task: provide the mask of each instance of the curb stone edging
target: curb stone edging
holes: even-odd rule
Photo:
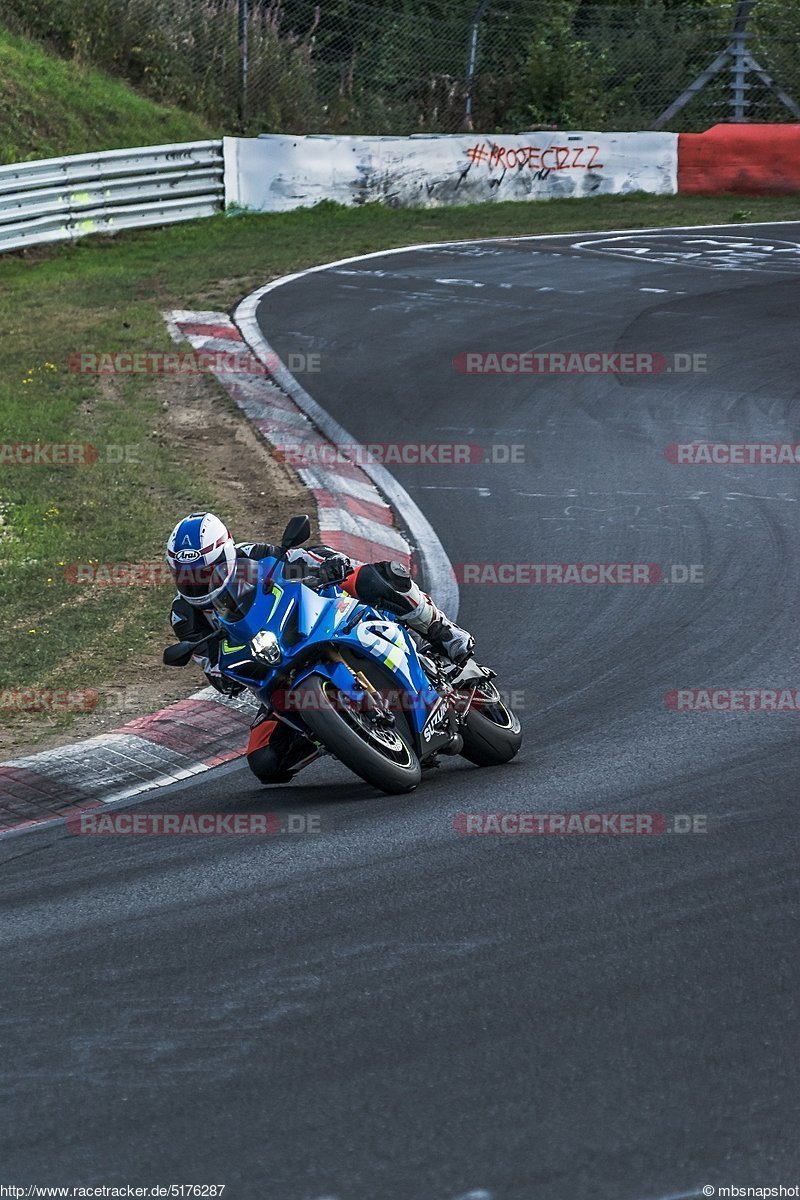
[[[229,316],[225,313],[176,311],[164,314],[174,340],[187,340],[194,349],[225,355],[239,355],[250,346],[264,363],[273,379],[280,377],[283,390],[263,375],[215,370],[214,374],[262,438],[274,446],[317,450],[324,445],[335,450],[335,442],[355,442],[336,426],[342,437],[333,437],[323,428],[325,413],[314,403],[313,421],[285,386],[292,378],[269,348],[264,349],[248,335],[246,339]],[[395,516],[362,466],[348,461],[329,465],[294,468],[317,502],[321,541],[354,558],[398,558],[410,567],[412,558],[411,546],[396,525]]]
[[[123,803],[139,793],[175,782],[241,756],[244,752],[244,738],[258,706],[249,695],[241,698],[227,698],[208,687],[157,712],[131,721],[118,729],[83,741],[0,764],[0,838],[64,820],[83,810]]]
[[[271,375],[299,409],[312,421],[330,444],[358,445],[357,441],[315,401],[283,364],[265,337],[256,318],[257,310],[264,296],[291,281],[335,267],[401,251],[376,252],[331,262],[272,281],[249,295],[237,306],[234,315],[248,345],[252,347],[262,362],[269,366]],[[436,595],[438,604],[452,620],[458,616],[459,593],[451,563],[433,527],[405,490],[383,465],[366,461],[358,468],[371,486],[389,500],[404,522],[415,547],[416,564],[430,591]]]

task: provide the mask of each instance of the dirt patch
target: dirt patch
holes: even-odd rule
[[[150,436],[163,441],[178,462],[196,464],[198,494],[214,494],[216,511],[227,523],[237,541],[277,539],[291,515],[308,511],[312,521],[312,540],[318,537],[316,504],[292,468],[274,458],[270,449],[219,385],[209,378],[155,377],[153,391],[161,406],[162,417]],[[165,668],[160,657],[169,637],[167,620],[172,593],[164,591],[164,638],[145,655],[127,660],[124,667],[95,685],[101,699],[94,711],[70,718],[41,713],[11,715],[0,728],[0,761],[50,749],[113,730],[131,720],[186,697],[206,685],[205,677],[193,664],[183,669]],[[165,527],[198,505],[192,496],[176,496],[165,483],[163,491]]]
[[[164,421],[160,435],[184,458],[197,462],[199,470],[219,496],[219,515],[225,519],[237,540],[271,540],[278,536],[291,516],[298,512],[309,512],[312,519],[312,539],[318,536],[316,509],[313,499],[293,469],[274,457],[272,449],[254,429],[233,402],[216,382],[202,377],[194,381],[174,377],[159,380]]]

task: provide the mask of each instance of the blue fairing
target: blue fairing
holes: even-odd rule
[[[352,648],[376,662],[392,688],[406,698],[401,704],[414,734],[419,735],[434,706],[441,700],[439,694],[431,685],[419,661],[415,646],[407,631],[390,616],[351,598],[334,585],[317,592],[285,575],[285,562],[271,557],[259,561],[256,584],[248,598],[249,608],[239,620],[219,619],[225,634],[220,644],[219,666],[224,674],[248,686],[262,701],[267,701],[273,688],[293,669],[292,688],[312,674],[327,677],[337,689],[358,702],[364,694],[352,672],[342,663],[327,659],[324,647]],[[250,642],[262,630],[275,634],[282,658],[273,667],[252,656]],[[254,680],[254,663],[259,668]]]

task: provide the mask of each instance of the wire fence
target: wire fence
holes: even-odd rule
[[[612,6],[579,0],[487,0],[478,24],[474,75],[468,78],[468,54],[476,0],[398,0],[381,4],[360,0],[136,0],[5,0],[3,20],[80,61],[117,73],[153,97],[199,112],[225,132],[350,133],[395,134],[473,130],[488,133],[537,127],[633,130],[652,128],[659,115],[728,44],[736,4],[685,5],[674,0],[648,0]],[[796,0],[759,0],[750,19],[748,49],[790,96],[800,99],[800,3]],[[698,130],[731,118],[730,71],[725,69],[669,123],[672,130]],[[771,90],[752,73],[748,78],[746,119],[783,122],[789,116]]]

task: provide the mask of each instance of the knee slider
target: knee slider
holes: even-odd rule
[[[387,560],[373,564],[377,572],[396,590],[402,593],[408,592],[411,588],[412,582],[409,570],[403,563],[395,560]]]
[[[385,608],[401,616],[412,610],[413,606],[405,594],[411,586],[410,576],[407,580],[407,587],[403,589],[398,588],[393,580],[391,583],[384,569],[391,564],[385,563],[363,565],[358,572],[357,583],[357,595],[360,600],[377,608]],[[401,568],[403,564],[395,564]]]

